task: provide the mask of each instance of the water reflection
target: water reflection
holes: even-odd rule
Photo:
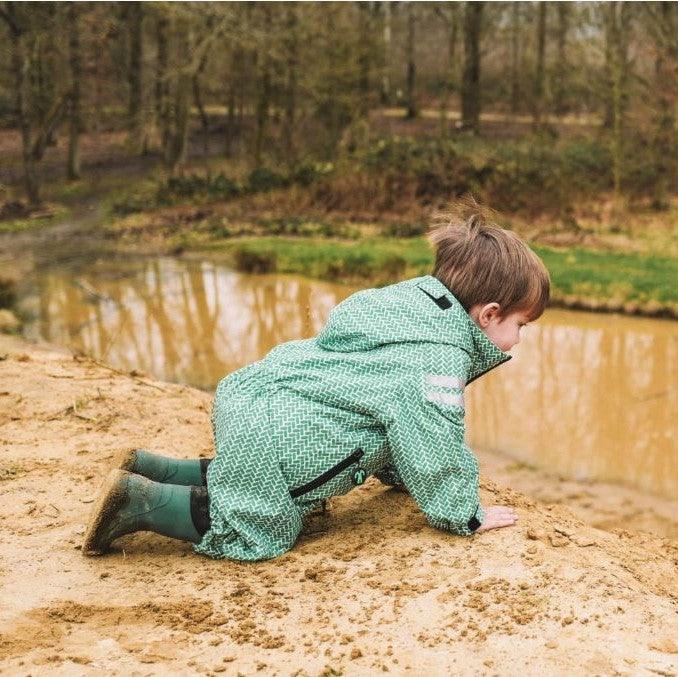
[[[141,369],[166,380],[184,382],[205,389],[213,388],[223,375],[259,358],[280,342],[313,335],[320,330],[331,308],[350,293],[350,289],[301,279],[272,276],[247,277],[211,263],[158,258],[144,261],[101,263],[89,269],[74,271],[50,270],[39,273],[34,287],[24,290],[23,306],[37,317],[27,328],[27,335],[83,350],[123,369]]]
[[[612,481],[675,497],[678,492],[678,460],[676,404],[678,400],[678,325],[673,322],[551,310],[535,326],[529,326],[513,360],[469,388],[469,441],[473,444],[503,451],[520,460],[546,467],[569,477]]]
[[[469,443],[499,450],[527,463],[534,463],[576,478],[619,482],[669,496],[678,494],[676,431],[678,324],[671,322],[551,310],[537,324],[529,326],[513,360],[470,386],[467,393]],[[157,258],[122,262],[110,260],[75,270],[44,270],[24,291],[23,302],[36,316],[28,328],[29,335],[84,350],[123,369],[141,369],[166,380],[183,382],[211,390],[223,375],[259,358],[281,341],[311,336],[321,329],[332,307],[354,290],[345,287],[293,277],[240,275],[214,263]]]

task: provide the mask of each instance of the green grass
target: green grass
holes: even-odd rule
[[[63,217],[70,211],[62,205],[58,205],[53,207],[52,211],[48,215],[42,216],[27,217],[15,219],[0,220],[0,233],[17,233],[32,229],[37,229],[53,222],[55,219]]]
[[[276,237],[259,237],[213,242],[203,248],[228,252],[235,267],[246,272],[270,272],[293,273],[340,282],[387,284],[406,277],[427,274],[433,263],[432,252],[423,238],[401,239],[370,238],[355,242]],[[666,257],[593,251],[579,248],[559,249],[538,246],[534,249],[542,258],[551,274],[554,300],[568,305],[619,310],[629,309],[676,316],[678,309],[678,260]]]
[[[604,299],[615,299],[645,303],[652,301],[664,304],[678,304],[678,259],[673,258],[629,253],[613,253],[574,248],[563,251],[544,247],[535,247],[535,251],[541,256],[550,272],[556,291],[565,295],[578,295]]]

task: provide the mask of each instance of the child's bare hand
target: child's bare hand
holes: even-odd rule
[[[504,506],[493,506],[485,509],[485,518],[482,524],[478,528],[475,533],[486,531],[492,529],[500,528],[514,525],[517,520],[517,515],[512,507]]]

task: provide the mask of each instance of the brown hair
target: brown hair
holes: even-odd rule
[[[498,303],[502,317],[514,311],[525,311],[533,321],[542,314],[548,302],[550,293],[550,281],[548,272],[542,261],[515,233],[488,222],[487,215],[492,213],[473,202],[465,201],[457,204],[449,211],[438,214],[428,237],[435,250],[435,263],[433,274],[451,291],[467,312],[476,304]]]

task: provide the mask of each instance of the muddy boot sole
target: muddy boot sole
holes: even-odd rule
[[[120,451],[114,461],[113,467],[117,469],[125,470],[130,472],[134,472],[134,467],[136,460],[137,448]]]
[[[106,540],[108,525],[110,521],[127,500],[127,483],[126,478],[128,474],[125,470],[116,469],[111,471],[105,480],[101,488],[92,510],[89,523],[85,533],[82,548],[83,555],[89,556],[102,555],[110,549],[110,543]]]

